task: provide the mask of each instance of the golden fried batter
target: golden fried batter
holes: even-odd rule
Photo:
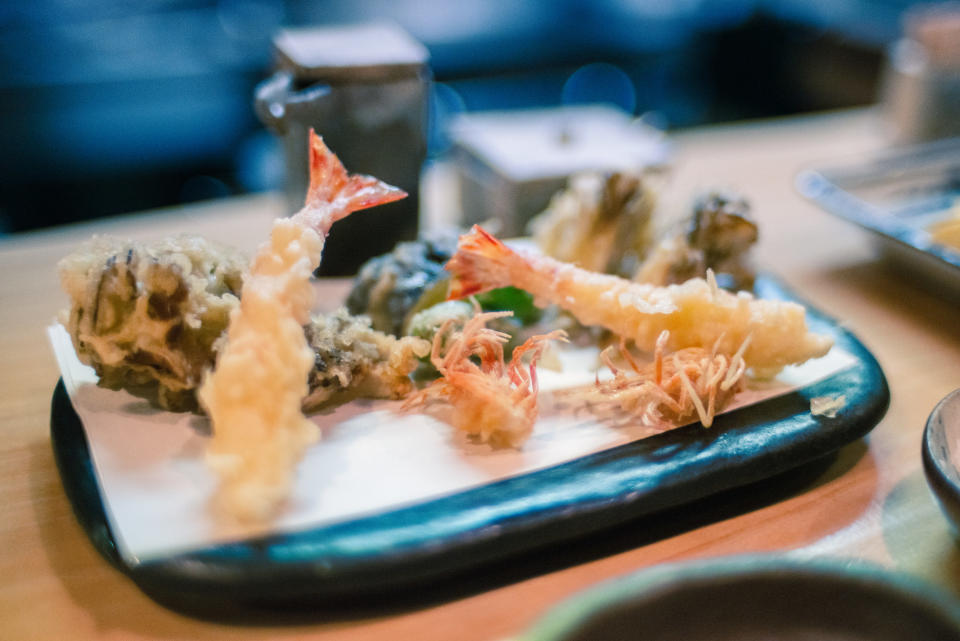
[[[203,372],[213,366],[215,343],[227,326],[230,311],[237,305],[246,261],[239,252],[196,236],[183,235],[150,245],[110,237],[96,236],[58,264],[62,286],[72,301],[68,317],[63,319],[80,360],[95,368],[102,386],[112,389],[126,388],[149,396],[163,408],[178,410],[195,408],[194,390],[200,383]]]
[[[352,316],[343,307],[335,312],[313,318],[305,329],[307,341],[315,353],[315,363],[308,380],[310,392],[303,402],[304,409],[314,409],[332,400],[347,400],[355,397],[388,398],[399,399],[413,389],[409,375],[417,366],[419,357],[426,356],[430,350],[430,342],[411,336],[399,339],[371,328],[371,320],[365,316]]]
[[[758,239],[758,226],[751,216],[749,203],[737,194],[712,192],[700,198],[695,204],[685,232],[662,240],[647,256],[634,275],[632,280],[655,285],[681,284],[693,278],[704,278],[708,270],[714,272],[723,287],[734,290],[751,290],[755,279],[755,272],[749,260],[749,252]]]
[[[618,172],[607,175],[587,173],[572,177],[567,188],[554,196],[547,209],[530,222],[530,226],[535,243],[547,255],[592,271],[628,276],[632,274],[638,261],[644,257],[653,241],[653,215],[657,197],[642,175]]]

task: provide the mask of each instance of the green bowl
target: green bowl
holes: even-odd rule
[[[903,574],[896,574],[876,566],[850,561],[809,561],[778,557],[750,556],[661,566],[594,588],[558,606],[521,637],[519,641],[619,641],[632,638],[644,641],[935,641],[960,640],[960,604],[944,594]]]

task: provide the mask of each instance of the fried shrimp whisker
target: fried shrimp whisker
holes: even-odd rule
[[[733,387],[745,375],[746,365],[745,361],[743,357],[752,339],[752,335],[747,335],[743,342],[731,359],[732,367],[727,370],[727,373],[720,386],[721,391],[726,391]]]
[[[568,398],[583,400],[588,406],[598,410],[614,408],[661,428],[677,426],[694,419],[699,420],[704,427],[710,427],[717,412],[723,410],[739,389],[746,371],[743,354],[747,347],[748,339],[743,342],[731,358],[719,352],[716,345],[710,350],[697,347],[683,349],[668,354],[666,347],[670,338],[665,330],[657,339],[652,361],[641,365],[622,340],[619,346],[619,359],[628,364],[627,368],[618,368],[614,359],[614,348],[610,346],[601,353],[601,361],[612,371],[613,379],[596,382],[592,388],[569,393]]]
[[[509,334],[486,327],[487,322],[513,314],[509,311],[480,313],[478,309],[460,330],[455,330],[453,322],[447,321],[435,335],[430,360],[442,377],[406,399],[402,409],[428,408],[436,402],[453,408],[450,419],[456,429],[482,442],[498,447],[516,447],[528,438],[533,429],[538,413],[537,395],[539,387],[535,366],[551,340],[566,341],[566,333],[560,330],[532,337],[515,349],[509,363],[505,362],[503,346],[510,338]]]

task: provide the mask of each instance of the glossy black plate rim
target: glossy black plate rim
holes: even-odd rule
[[[517,641],[569,641],[578,640],[611,641],[612,637],[598,635],[598,631],[610,627],[610,618],[624,617],[629,620],[631,638],[662,638],[644,627],[645,615],[680,601],[689,604],[691,617],[710,614],[697,611],[696,600],[711,594],[721,600],[753,586],[768,589],[774,602],[784,595],[801,599],[815,594],[828,599],[823,610],[813,609],[810,623],[823,637],[838,638],[830,634],[857,628],[862,624],[853,612],[845,610],[843,600],[852,596],[887,606],[886,616],[898,618],[903,626],[923,622],[943,631],[937,640],[960,640],[960,603],[940,589],[907,574],[892,571],[870,562],[858,560],[831,558],[806,559],[781,555],[746,555],[706,560],[677,562],[650,568],[588,589],[553,607],[520,637]],[[752,603],[741,603],[742,610],[730,615],[749,619]],[[714,623],[721,627],[708,639],[731,638],[723,635],[724,617]],[[789,631],[782,628],[765,630],[761,627],[754,632],[768,632],[771,638]],[[785,602],[782,624],[791,617],[790,602]],[[781,613],[768,608],[762,614],[778,620]],[[691,641],[707,641],[706,637],[685,637]]]
[[[855,356],[853,367],[796,392],[718,417],[710,430],[693,425],[524,475],[390,512],[323,527],[210,547],[143,563],[128,563],[118,552],[106,517],[83,428],[61,382],[54,393],[51,416],[51,443],[67,495],[91,540],[104,557],[134,580],[147,594],[169,607],[198,616],[229,617],[231,612],[298,608],[336,600],[354,600],[366,594],[395,594],[453,576],[465,576],[486,564],[591,533],[775,475],[821,457],[867,434],[885,413],[890,398],[885,378],[875,359],[855,337],[820,312],[808,307],[808,321],[814,330],[834,335],[837,345]],[[809,413],[811,397],[846,394],[846,406],[835,419]],[[751,451],[738,434],[744,430],[786,434],[778,445],[761,452]],[[765,298],[793,299],[779,283],[765,276],[757,281],[758,294]]]

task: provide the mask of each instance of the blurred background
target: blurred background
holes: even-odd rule
[[[278,144],[257,120],[252,109],[253,88],[273,71],[271,36],[284,26],[335,24],[388,19],[397,22],[428,48],[435,82],[429,153],[435,157],[447,149],[442,127],[451,114],[478,110],[550,106],[596,98],[613,102],[663,128],[673,129],[713,122],[775,116],[869,104],[876,100],[885,50],[898,36],[908,0],[465,0],[136,0],[11,0],[0,6],[0,234],[156,207],[282,187],[283,166]]]

